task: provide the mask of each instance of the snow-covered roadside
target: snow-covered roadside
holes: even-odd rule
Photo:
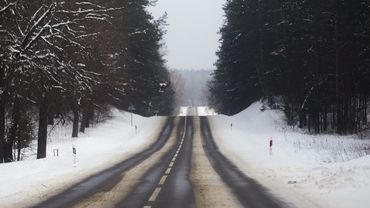
[[[222,116],[215,116],[210,119],[213,133],[216,141],[221,150],[243,171],[248,175],[255,178],[279,196],[284,198],[298,207],[331,207],[335,208],[366,207],[370,204],[370,161],[369,151],[370,147],[370,140],[361,140],[353,136],[313,135],[305,134],[301,131],[287,127],[282,120],[283,116],[281,112],[272,110],[260,111],[262,104],[258,101],[241,113],[232,117]],[[273,141],[273,147],[271,153],[269,149],[270,137]]]
[[[130,123],[130,114],[116,110],[112,110],[112,118],[107,121],[87,130],[86,134],[81,134],[79,138],[73,139],[70,136],[71,131],[57,126],[50,134],[48,143],[47,158],[40,160],[28,160],[5,164],[0,164],[0,201],[1,207],[26,207],[46,198],[46,197],[61,191],[82,179],[113,165],[146,147],[155,141],[164,122],[164,118],[159,117],[145,118],[137,115],[133,115],[134,126],[137,125],[137,133]],[[54,157],[53,149],[59,149],[59,157]],[[76,158],[74,158],[72,149],[74,145],[76,149]],[[30,151],[27,155],[33,155],[34,153]]]

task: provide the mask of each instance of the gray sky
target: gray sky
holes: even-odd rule
[[[168,22],[167,33],[164,40],[166,45],[164,51],[166,55],[167,65],[170,69],[214,69],[213,65],[217,58],[215,54],[219,45],[219,35],[217,34],[223,22],[223,12],[222,7],[226,0],[159,0],[156,6],[148,9],[156,18],[162,16],[166,11],[168,14]]]

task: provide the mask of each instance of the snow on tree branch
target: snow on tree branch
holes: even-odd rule
[[[1,14],[10,8],[16,5],[17,1],[9,3],[7,5],[2,8],[0,8],[0,14]]]
[[[9,17],[0,19],[0,44],[5,47],[1,47],[0,52],[2,59],[0,65],[6,66],[2,68],[9,70],[5,73],[6,77],[3,77],[9,84],[13,78],[23,73],[28,73],[31,77],[33,73],[42,73],[44,78],[51,81],[50,87],[57,88],[61,87],[65,89],[68,84],[72,90],[76,88],[75,84],[82,84],[82,89],[91,90],[89,86],[93,81],[92,77],[96,78],[98,76],[85,70],[86,64],[77,64],[88,56],[87,46],[90,40],[97,37],[100,33],[94,29],[92,22],[96,23],[100,22],[110,23],[111,16],[110,12],[119,11],[124,8],[106,8],[97,4],[87,1],[75,2],[70,4],[65,2],[52,1],[46,2],[31,2],[19,0],[8,4],[0,9],[0,15],[12,7],[12,13]],[[65,50],[67,48],[69,53],[74,55],[70,57],[66,57]],[[37,68],[37,71],[34,70],[28,71],[32,68]],[[25,65],[34,67],[19,67]],[[33,12],[30,8],[34,8]]]

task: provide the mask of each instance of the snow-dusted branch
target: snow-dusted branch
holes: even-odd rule
[[[66,10],[60,9],[62,10],[56,10],[56,13],[67,14],[82,15],[92,13],[94,13],[99,14],[97,13],[103,14],[115,11],[119,11],[124,9],[124,7],[120,7],[118,8],[114,8],[96,9],[89,9],[71,10]]]
[[[0,43],[2,47],[0,64],[4,65],[7,70],[6,77],[7,85],[12,82],[11,80],[21,74],[31,74],[36,72],[34,70],[26,71],[32,68],[37,69],[40,73],[44,73],[44,77],[49,80],[57,86],[70,82],[69,85],[80,84],[85,86],[82,88],[90,90],[87,86],[91,84],[96,75],[85,70],[87,65],[74,63],[75,62],[79,63],[88,56],[88,47],[89,41],[99,35],[91,21],[98,22],[110,23],[111,16],[110,12],[122,10],[124,8],[106,8],[88,1],[77,2],[71,5],[56,1],[50,3],[44,2],[37,2],[37,7],[33,12],[27,9],[30,2],[26,1],[16,1],[6,5],[5,7],[0,8],[0,14],[12,7],[12,17],[4,18],[0,19]],[[68,47],[68,53],[79,55],[75,56],[65,55],[65,47]],[[25,66],[34,66],[32,67],[23,67]]]
[[[305,98],[301,106],[300,110],[302,111],[305,107],[308,102],[309,99],[312,94],[316,88],[320,86],[325,82],[326,82],[329,76],[326,76],[317,83],[312,86],[305,97]]]
[[[28,40],[36,33],[41,35],[40,31],[42,31],[46,28],[44,27],[48,27],[51,20],[38,32],[36,32],[37,28],[41,25],[42,21],[47,18],[48,14],[50,14],[52,10],[53,9],[55,8],[55,4],[51,4],[47,10],[41,15],[31,27],[28,32],[26,36],[24,38],[21,44],[21,47],[24,51],[25,50],[29,47],[32,42],[36,41],[36,38],[33,37],[32,40]],[[37,17],[33,16],[31,20],[32,21]],[[43,6],[35,13],[36,14],[40,11]]]
[[[5,6],[6,7],[0,8],[0,14],[1,14],[10,8],[16,5],[17,1],[9,3]]]

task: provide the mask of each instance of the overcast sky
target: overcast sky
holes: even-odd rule
[[[219,45],[219,37],[218,32],[223,22],[223,12],[222,7],[226,0],[159,0],[156,6],[148,9],[156,18],[162,16],[166,11],[168,14],[168,22],[167,33],[164,40],[166,45],[164,51],[166,55],[167,65],[170,69],[215,69],[213,65],[217,58],[215,54]]]

